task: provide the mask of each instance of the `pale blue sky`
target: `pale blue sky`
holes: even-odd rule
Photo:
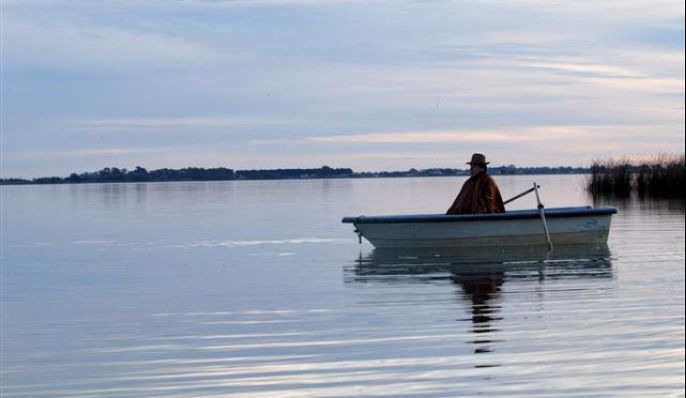
[[[2,0],[2,177],[32,177],[94,170],[109,166],[129,168],[198,167],[266,168],[287,167],[351,167],[357,170],[388,170],[437,167],[462,167],[473,151],[485,152],[493,163],[525,166],[588,165],[593,158],[684,151],[684,5],[682,1],[593,1],[515,0],[458,1],[220,0]]]

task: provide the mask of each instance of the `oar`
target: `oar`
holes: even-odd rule
[[[553,246],[551,241],[547,224],[545,216],[544,207],[540,199],[538,188],[539,187],[534,181],[532,190],[533,189],[535,193],[538,204],[537,207],[539,214],[543,222],[544,230],[546,238],[548,243],[549,249],[551,252],[553,250]]]
[[[502,203],[505,205],[528,194],[534,191],[537,188],[531,188],[509,199]],[[540,188],[540,186],[537,187]]]

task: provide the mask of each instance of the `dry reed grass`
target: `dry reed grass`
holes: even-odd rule
[[[685,177],[685,155],[662,154],[640,162],[631,161],[626,158],[618,159],[598,160],[594,161],[591,167],[591,174],[588,181],[588,190],[595,195],[628,196],[635,192],[640,196],[647,195],[663,197],[684,197]]]

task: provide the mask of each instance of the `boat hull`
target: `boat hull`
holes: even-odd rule
[[[342,222],[353,223],[357,233],[378,248],[417,247],[474,247],[503,246],[547,245],[542,219],[535,209],[496,214],[459,216],[437,215],[361,217],[345,217]],[[546,220],[553,245],[602,244],[607,243],[612,215],[617,211],[610,207],[595,209],[584,207],[582,208],[562,208],[546,210]]]

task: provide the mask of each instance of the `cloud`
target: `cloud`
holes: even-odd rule
[[[490,145],[497,144],[543,142],[550,143],[568,140],[575,141],[591,138],[596,142],[601,136],[605,139],[615,139],[621,137],[633,137],[638,131],[653,130],[657,132],[664,131],[665,126],[592,126],[546,126],[520,127],[493,129],[480,129],[449,131],[434,131],[360,134],[321,136],[306,137],[306,141],[325,143],[391,144],[444,143],[457,143]]]
[[[282,122],[257,118],[243,117],[171,117],[169,118],[129,118],[95,119],[68,120],[67,123],[80,127],[91,129],[147,129],[151,128],[160,129],[183,128],[197,128],[212,127],[227,128],[257,126],[264,126],[284,123]]]
[[[400,143],[406,144],[417,143],[473,143],[478,142],[482,143],[495,142],[517,141],[535,139],[533,136],[514,135],[517,133],[512,133],[480,131],[467,131],[463,132],[455,131],[440,132],[430,131],[420,132],[382,133],[325,136],[306,137],[308,141],[328,143],[338,143],[342,142],[353,143],[370,143],[377,144]]]
[[[175,70],[193,67],[198,67],[216,57],[208,48],[190,40],[161,33],[134,29],[126,29],[87,23],[69,23],[59,20],[42,23],[15,16],[10,13],[3,21],[5,36],[3,40],[3,65],[13,73],[25,73],[38,70],[55,74],[70,72],[84,74],[131,73],[135,74],[152,70]]]
[[[10,161],[23,160],[56,159],[79,157],[91,157],[95,158],[124,156],[133,155],[142,155],[149,156],[167,152],[174,149],[159,147],[154,148],[136,147],[110,147],[108,148],[88,148],[64,150],[35,150],[13,151],[5,154],[5,159]]]
[[[626,68],[609,65],[595,64],[590,63],[584,64],[580,63],[552,62],[538,61],[540,62],[523,62],[516,66],[522,67],[567,72],[583,75],[588,75],[612,77],[620,77],[637,78],[648,77],[645,74]]]
[[[299,145],[313,143],[330,145],[347,144],[375,145],[381,147],[390,145],[403,146],[411,146],[415,144],[458,144],[479,145],[483,147],[508,145],[537,146],[563,143],[570,151],[587,149],[589,145],[604,145],[619,143],[624,147],[632,145],[630,139],[650,133],[650,137],[647,141],[661,141],[668,140],[678,134],[679,126],[663,125],[570,125],[566,126],[547,126],[452,130],[440,131],[425,131],[312,136],[296,139],[252,140],[249,144],[260,145],[284,145],[288,144]]]
[[[422,133],[374,133],[335,137],[331,140],[301,139],[265,141],[257,149],[248,144],[232,145],[206,145],[194,144],[183,146],[160,145],[151,147],[133,146],[72,148],[63,150],[52,149],[3,152],[3,177],[58,175],[65,176],[72,172],[93,171],[106,166],[129,168],[139,165],[146,168],[225,167],[240,169],[296,167],[320,167],[325,164],[334,167],[351,167],[356,170],[391,170],[438,167],[462,167],[464,160],[473,152],[485,152],[495,165],[512,164],[523,166],[550,166],[554,165],[587,166],[592,159],[614,156],[645,156],[666,151],[679,152],[684,151],[683,134],[684,125],[609,126],[555,126],[512,129],[506,140],[492,140],[506,130],[480,131],[427,132],[427,137],[421,137]],[[472,140],[480,135],[487,137],[484,141]],[[25,168],[27,164],[32,166],[27,174]]]

